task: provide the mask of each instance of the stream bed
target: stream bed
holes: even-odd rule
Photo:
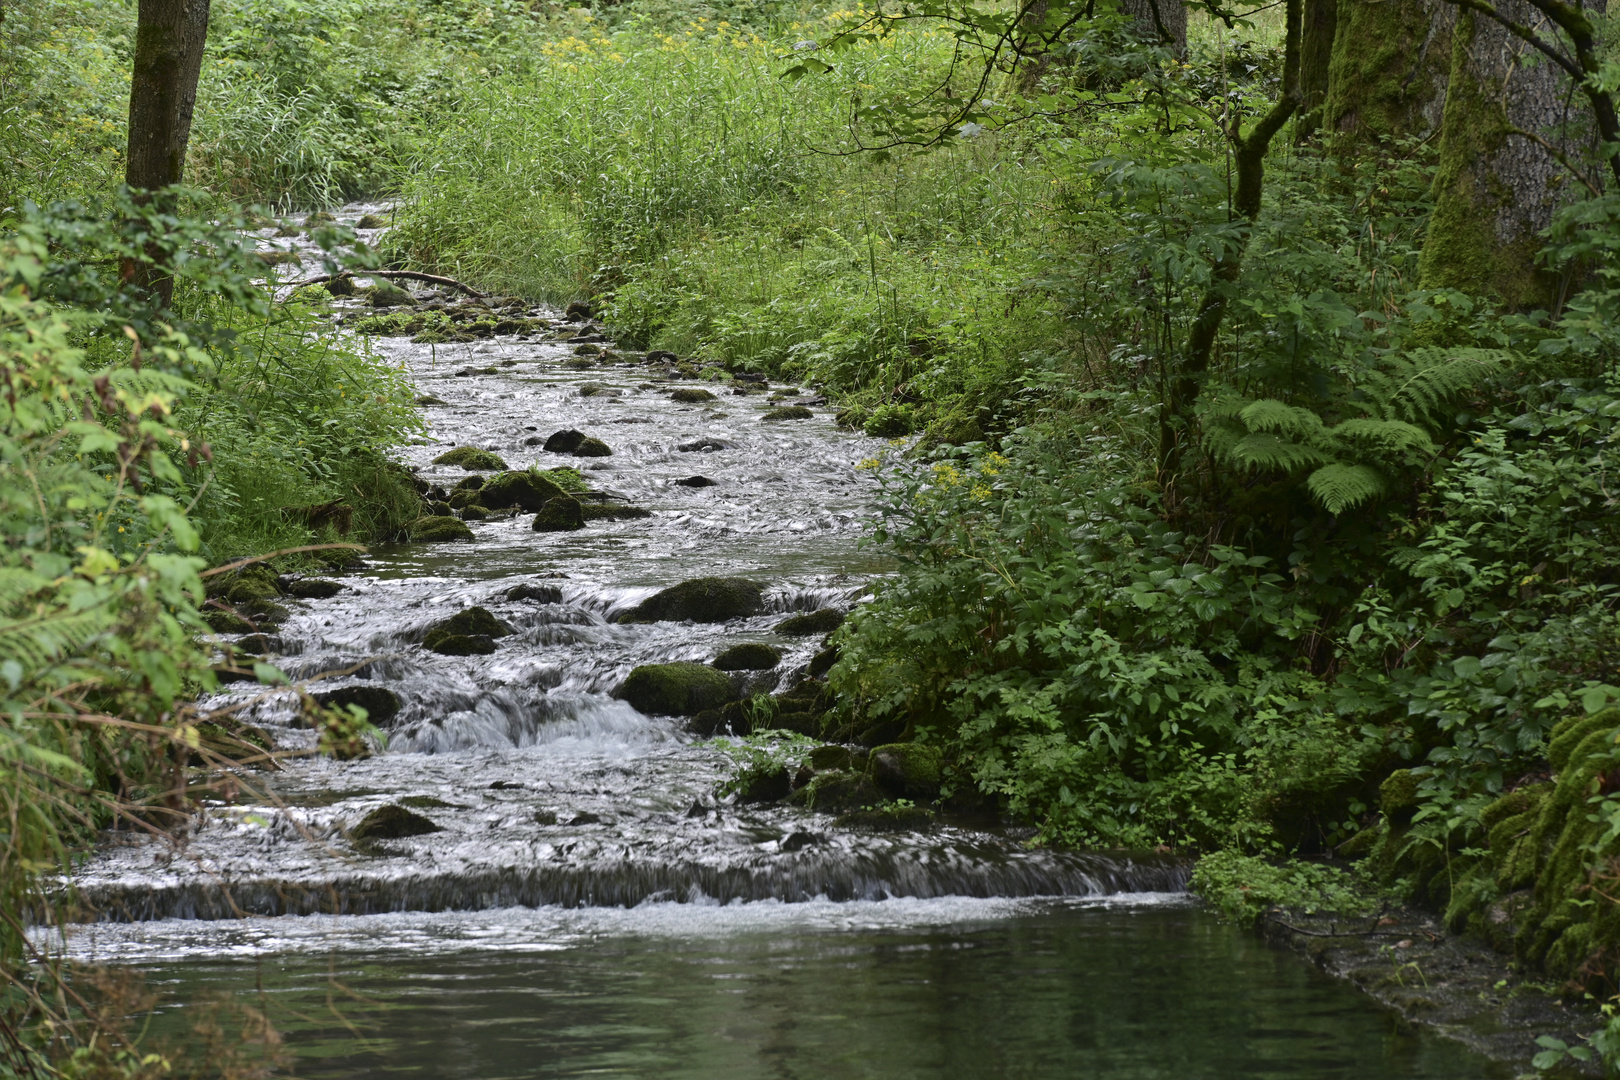
[[[1221,923],[1186,896],[1187,865],[1165,855],[1031,851],[997,823],[945,820],[919,832],[871,832],[789,805],[740,805],[716,792],[734,769],[724,740],[699,740],[677,719],[641,715],[612,693],[637,664],[710,660],[727,645],[759,641],[782,651],[777,670],[738,677],[748,692],[786,690],[801,678],[822,641],[773,631],[788,614],[856,605],[889,564],[860,541],[877,491],[862,461],[883,453],[883,442],[838,430],[827,407],[795,387],[781,401],[808,401],[809,419],[762,420],[771,395],[679,380],[635,355],[593,360],[551,334],[437,344],[382,337],[375,346],[415,376],[432,436],[400,456],[446,491],[470,473],[432,460],[457,445],[495,452],[512,468],[572,466],[605,499],[651,512],[639,520],[594,520],[576,532],[533,532],[530,514],[472,522],[473,542],[378,546],[330,598],[302,601],[265,645],[291,678],[392,690],[401,707],[387,723],[388,750],[359,762],[301,758],[263,779],[264,796],[212,804],[180,845],[136,837],[109,844],[78,874],[79,894],[101,920],[69,928],[64,946],[75,959],[137,966],[168,998],[158,1025],[181,1025],[192,1002],[221,993],[261,1002],[286,1037],[294,1076],[553,1077],[1489,1077],[1513,1075],[1456,1043],[1417,1030],[1301,961]],[[615,621],[658,589],[711,575],[744,577],[764,585],[765,612],[719,624]],[[477,604],[514,628],[489,655],[441,656],[421,646],[425,626]],[[290,695],[239,684],[216,697],[288,746],[313,745]],[[409,806],[437,831],[361,844],[346,833],[382,806]],[[544,452],[543,441],[564,428],[602,439],[612,455],[582,459]],[[670,399],[675,386],[709,385],[717,400],[687,404]]]

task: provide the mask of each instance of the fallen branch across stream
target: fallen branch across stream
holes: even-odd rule
[[[309,285],[320,284],[342,278],[367,277],[378,277],[387,279],[400,278],[425,282],[455,289],[475,298],[487,299],[489,295],[478,291],[452,278],[411,271],[383,271],[370,270],[358,272],[346,271],[335,274],[323,275],[296,282],[284,283],[288,287],[295,288]]]

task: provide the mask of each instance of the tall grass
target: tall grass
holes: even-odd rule
[[[1020,306],[1020,284],[1033,273],[1054,217],[1051,178],[1022,135],[973,139],[926,155],[900,155],[881,163],[849,155],[851,89],[872,100],[907,94],[944,71],[951,39],[926,28],[863,47],[841,62],[839,75],[792,82],[780,77],[794,46],[816,28],[793,23],[771,38],[718,24],[695,24],[680,32],[594,27],[543,47],[527,68],[469,91],[454,116],[419,148],[394,243],[412,261],[495,288],[557,300],[595,297],[619,333],[643,344],[861,391],[869,402],[950,396],[975,377],[997,378],[995,362],[1062,336],[1056,321]]]

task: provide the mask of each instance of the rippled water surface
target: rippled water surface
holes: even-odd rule
[[[858,544],[877,492],[861,461],[883,451],[882,442],[838,430],[821,403],[811,420],[764,422],[765,394],[730,394],[700,406],[674,403],[665,371],[630,358],[584,369],[569,343],[511,338],[436,347],[391,338],[376,345],[442,403],[425,406],[431,437],[402,456],[447,489],[467,473],[430,462],[452,445],[494,450],[512,467],[574,465],[603,497],[652,511],[644,520],[594,522],[578,533],[533,533],[528,516],[472,523],[475,542],[380,547],[332,599],[300,602],[272,642],[275,661],[294,678],[390,688],[402,702],[385,752],[362,762],[299,759],[266,780],[264,795],[211,806],[180,845],[138,838],[108,844],[79,874],[79,891],[102,921],[72,928],[66,946],[78,958],[140,965],[180,1003],[164,1022],[179,1026],[187,1004],[214,990],[262,1001],[290,1040],[298,1076],[617,1077],[1485,1077],[1492,1068],[1456,1045],[1410,1032],[1353,992],[1216,921],[1185,899],[1186,865],[1165,856],[1029,851],[994,823],[954,821],[913,833],[869,833],[790,806],[740,806],[716,793],[731,768],[724,742],[695,740],[676,719],[643,716],[611,693],[637,663],[709,659],[730,643],[767,641],[785,654],[777,671],[739,678],[743,692],[787,690],[821,643],[773,633],[785,613],[857,604],[888,564]],[[767,613],[718,625],[616,623],[615,616],[667,585],[712,574],[746,576],[765,585]],[[490,656],[440,657],[417,644],[425,625],[477,603],[516,628]],[[289,747],[311,744],[287,695],[239,686],[219,696]],[[439,831],[370,845],[350,843],[346,830],[388,803],[411,805]],[[543,453],[538,444],[563,427],[603,438],[613,455],[582,460]],[[555,588],[547,600],[508,598],[518,584]],[[698,474],[714,486],[676,484]]]

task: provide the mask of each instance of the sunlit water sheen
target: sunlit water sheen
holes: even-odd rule
[[[772,634],[785,612],[857,604],[888,564],[858,544],[877,490],[859,462],[882,452],[882,442],[838,430],[825,407],[810,421],[762,423],[763,395],[723,396],[709,406],[674,404],[660,372],[630,363],[573,371],[570,345],[505,339],[437,348],[386,338],[375,346],[446,404],[425,408],[433,440],[402,455],[447,489],[467,473],[429,463],[451,445],[496,451],[511,465],[579,466],[593,487],[654,512],[646,521],[593,523],[580,533],[534,534],[528,517],[472,524],[476,543],[379,547],[334,599],[299,603],[278,636],[278,664],[296,679],[349,671],[323,684],[381,683],[403,699],[385,754],[357,762],[300,759],[268,779],[269,797],[211,806],[181,846],[137,838],[109,845],[79,873],[78,890],[103,921],[73,928],[65,945],[78,958],[139,965],[184,1004],[208,989],[260,994],[297,1054],[297,1076],[634,1077],[1476,1077],[1496,1074],[1458,1046],[1408,1032],[1357,995],[1217,922],[1184,897],[1187,867],[1169,856],[1031,851],[998,828],[956,821],[922,833],[867,833],[791,807],[740,807],[714,794],[731,769],[720,743],[694,741],[675,720],[642,716],[610,694],[637,663],[708,659],[736,641],[770,641],[786,655],[779,671],[751,678],[747,691],[785,689],[799,677],[820,641]],[[661,587],[709,575],[744,575],[767,585],[768,614],[716,626],[615,624],[614,617]],[[476,603],[518,628],[488,657],[439,657],[412,643],[425,625]],[[373,808],[408,798],[443,831],[357,850],[344,833]],[[210,704],[238,704],[288,746],[310,744],[285,696],[238,687]],[[586,431],[614,448],[607,459],[558,458],[528,444],[564,427]],[[557,602],[504,599],[519,582],[557,586]],[[698,490],[674,484],[697,473],[719,482]],[[616,394],[580,396],[586,381],[616,388]],[[680,450],[704,438],[722,449]],[[495,364],[498,374],[456,375]]]

